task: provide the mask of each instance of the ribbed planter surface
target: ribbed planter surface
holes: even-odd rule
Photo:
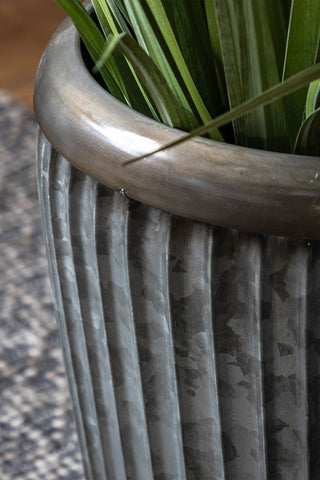
[[[320,246],[318,242],[241,233],[231,229],[216,228],[131,201],[77,170],[52,148],[41,133],[39,143],[39,186],[57,315],[65,356],[86,472],[88,480],[313,480],[320,479]]]

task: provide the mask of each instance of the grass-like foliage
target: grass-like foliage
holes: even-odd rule
[[[91,0],[97,19],[96,24],[79,0],[56,0],[68,13],[78,29],[82,39],[111,94],[131,107],[168,125],[179,128],[192,133],[183,137],[183,141],[195,135],[209,134],[212,139],[266,150],[313,155],[320,155],[320,109],[318,103],[320,84],[319,42],[320,30],[320,0]]]

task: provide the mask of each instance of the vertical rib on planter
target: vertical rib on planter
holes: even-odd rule
[[[217,353],[218,385],[219,394],[226,479],[253,480],[267,479],[264,425],[263,375],[262,364],[260,310],[261,242],[259,236],[243,234],[233,230],[217,229],[214,238],[213,281],[213,328]]]
[[[208,479],[215,480],[225,480],[222,448],[215,357],[212,326],[211,264],[212,254],[212,227],[180,217],[173,217],[170,244],[170,275],[169,279],[173,326],[173,333],[182,426],[187,475],[188,480]]]
[[[267,444],[269,455],[268,469],[270,477],[282,479],[293,478],[300,480],[309,479],[308,464],[308,440],[307,436],[308,424],[308,388],[306,375],[307,359],[306,331],[307,325],[307,285],[308,251],[305,240],[292,240],[283,238],[269,237],[266,243],[266,255],[264,266],[263,299],[263,322],[265,381]]]
[[[77,425],[78,435],[80,445],[84,464],[85,473],[88,480],[94,480],[89,454],[89,447],[88,442],[91,439],[86,434],[84,414],[85,410],[81,409],[81,404],[79,392],[79,386],[76,381],[77,375],[73,363],[73,355],[72,348],[65,319],[69,312],[68,305],[65,305],[66,293],[63,286],[63,277],[58,276],[61,269],[58,265],[56,253],[58,251],[58,245],[64,237],[64,232],[60,231],[60,220],[56,221],[57,211],[59,211],[59,219],[62,213],[59,207],[59,193],[55,185],[52,175],[56,165],[56,160],[59,155],[52,147],[41,132],[39,130],[38,139],[38,169],[37,173],[40,202],[42,213],[42,222],[48,258],[49,271],[53,295],[55,300],[54,305],[55,313],[59,328],[60,338],[67,370],[68,374],[69,386],[72,398]],[[65,247],[67,256],[69,253],[68,243]],[[65,199],[65,192],[61,193],[63,203]],[[60,188],[66,190],[66,185],[61,184]],[[52,170],[52,164],[55,166]]]
[[[309,471],[310,475],[310,480],[318,480],[320,477],[320,380],[320,287],[320,242],[315,242],[309,245],[310,252],[308,277],[307,318],[307,328],[308,374],[308,388],[309,426],[308,433],[309,455],[310,467]]]
[[[45,227],[48,250],[51,256],[53,286],[56,300],[55,304],[68,372],[71,378],[71,391],[76,410],[77,421],[82,446],[84,453],[84,463],[87,476],[93,480],[105,477],[105,469],[95,408],[95,403],[90,376],[90,369],[88,363],[85,340],[81,318],[81,312],[70,238],[68,207],[70,172],[71,166],[49,146],[45,139],[40,134],[39,145],[40,154],[43,162],[39,176],[43,190],[43,208],[50,209],[44,217],[47,221]]]
[[[96,182],[73,167],[70,176],[69,199],[69,217],[72,252],[75,269],[75,277],[79,294],[83,341],[84,345],[80,353],[83,357],[87,356],[88,360],[86,375],[86,381],[79,379],[83,391],[92,389],[94,404],[90,421],[97,426],[96,438],[93,447],[101,450],[105,465],[105,473],[101,472],[96,474],[96,478],[105,478],[119,480],[125,479],[126,475],[119,429],[113,382],[112,370],[110,362],[101,293],[96,251],[95,230]]]
[[[87,334],[90,329],[90,320],[101,322],[101,318],[89,319],[95,314],[99,316],[100,312],[88,309],[85,315],[88,322],[82,322],[82,315],[86,300],[86,293],[83,289],[84,285],[80,278],[82,268],[86,268],[86,264],[80,250],[77,254],[78,272],[77,267],[73,260],[74,250],[74,239],[78,234],[77,230],[70,233],[70,224],[77,224],[77,219],[72,218],[69,223],[69,204],[70,181],[72,169],[76,175],[81,173],[71,167],[69,163],[49,146],[44,137],[40,135],[39,148],[43,162],[39,176],[42,186],[42,209],[50,208],[50,213],[43,217],[47,219],[45,226],[46,238],[49,242],[48,251],[51,256],[52,270],[51,274],[56,301],[57,315],[67,368],[70,376],[70,383],[81,444],[84,455],[84,464],[87,477],[93,480],[113,478],[121,480],[126,478],[123,466],[121,443],[117,440],[117,419],[115,406],[112,402],[113,393],[112,388],[108,396],[108,412],[103,412],[99,405],[103,392],[99,393],[96,388],[100,386],[99,375],[99,366],[93,374],[95,380],[92,385],[90,355],[94,349],[100,349],[95,343],[87,345],[88,338]],[[106,377],[102,388],[106,390],[112,381],[111,371],[108,372],[108,355],[105,349],[103,357],[103,365]],[[113,452],[105,467],[104,456],[106,452]],[[82,236],[89,234],[90,229],[84,228]],[[81,249],[81,234],[77,241]],[[79,285],[82,298],[82,306],[78,290]],[[105,343],[103,336],[98,341]],[[103,428],[101,433],[99,427],[102,423]],[[79,225],[73,228],[81,228],[81,220]],[[92,248],[88,253],[92,256]],[[88,236],[86,241],[91,241]],[[107,418],[107,422],[102,421]]]
[[[126,202],[120,195],[98,184],[97,193],[96,218],[96,232],[98,263],[103,307],[113,374],[115,392],[119,422],[128,479],[137,479],[152,480],[153,476],[149,443],[147,432],[144,404],[140,373],[134,320],[131,302],[128,268],[127,243],[128,239],[127,224],[128,215]]]
[[[174,352],[172,336],[171,314],[169,304],[168,279],[168,265],[170,222],[170,217],[167,213],[140,204],[131,208],[129,216],[129,271],[133,306],[142,380],[146,410],[149,438],[153,464],[154,478],[168,480],[172,478],[182,480],[186,479],[183,453],[178,394],[175,373]]]

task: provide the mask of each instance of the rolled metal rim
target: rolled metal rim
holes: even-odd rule
[[[106,186],[124,192],[128,197],[172,213],[212,224],[256,233],[320,238],[320,158],[261,151],[218,142],[202,138],[195,138],[183,144],[126,166],[122,165],[127,161],[147,153],[183,135],[181,131],[168,127],[138,113],[115,99],[98,84],[87,69],[82,58],[79,36],[71,22],[67,20],[60,27],[50,41],[40,63],[35,86],[34,103],[35,114],[41,129],[56,150],[75,166]]]

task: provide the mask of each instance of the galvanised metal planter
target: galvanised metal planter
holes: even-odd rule
[[[124,168],[123,163],[183,134],[134,112],[111,97],[92,78],[82,62],[78,35],[67,21],[52,39],[41,62],[35,92],[35,110],[40,128],[38,154],[39,190],[56,312],[66,362],[87,480],[315,480],[320,478],[320,222],[319,158],[303,157],[258,151],[198,139]]]

